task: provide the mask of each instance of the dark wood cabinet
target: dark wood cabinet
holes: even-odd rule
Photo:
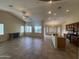
[[[77,46],[79,46],[79,22],[75,23],[74,23],[66,25],[66,31],[68,31],[67,37],[68,36],[67,38],[71,41],[69,42],[72,43]]]
[[[74,23],[66,25],[66,30],[68,31],[72,31],[77,32],[79,29],[79,21],[78,23]]]

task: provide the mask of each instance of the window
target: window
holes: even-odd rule
[[[24,31],[24,26],[21,26],[21,33],[25,32]]]
[[[26,26],[25,29],[26,32],[32,32],[32,26]]]
[[[35,33],[41,33],[42,31],[42,27],[40,26],[36,26],[34,27]]]
[[[0,24],[0,35],[4,35],[4,24]]]

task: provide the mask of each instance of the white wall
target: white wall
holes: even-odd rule
[[[9,33],[13,33],[20,32],[20,28],[23,24],[24,26],[24,22],[15,16],[7,12],[1,11],[0,12],[0,23],[3,23],[5,27],[5,31],[4,29],[5,33],[4,36],[0,36],[0,40],[2,41],[7,40],[9,36],[8,35]]]

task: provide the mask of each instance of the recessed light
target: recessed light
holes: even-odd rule
[[[67,13],[71,12],[69,11],[71,10],[66,10]]]
[[[48,11],[48,14],[52,14],[52,12],[50,11]]]
[[[54,3],[51,1],[53,0],[50,0],[49,3],[50,4]]]

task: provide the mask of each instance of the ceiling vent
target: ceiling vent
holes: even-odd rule
[[[42,1],[47,2],[51,0],[48,0],[40,0],[38,1]],[[62,1],[60,0],[52,0],[53,1]]]

